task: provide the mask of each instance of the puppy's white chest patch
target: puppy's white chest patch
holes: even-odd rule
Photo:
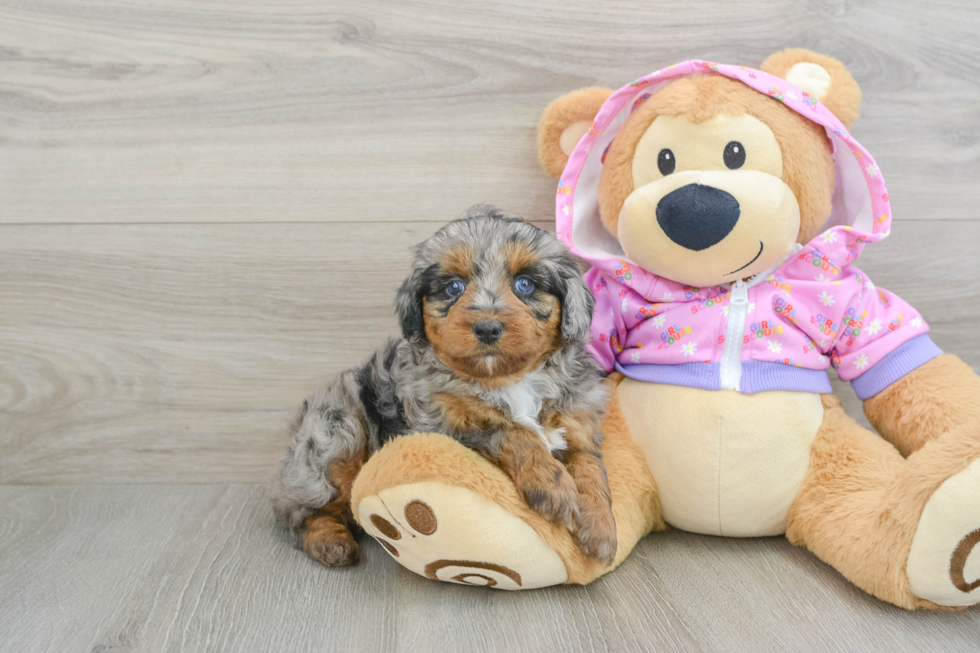
[[[507,412],[512,420],[536,434],[552,452],[563,450],[567,447],[564,436],[565,428],[544,428],[538,419],[542,409],[542,393],[540,385],[549,381],[537,370],[528,374],[519,382],[492,391],[491,401]]]
[[[539,436],[546,445],[550,452],[566,450],[567,445],[564,435],[565,433],[565,428],[543,428]]]

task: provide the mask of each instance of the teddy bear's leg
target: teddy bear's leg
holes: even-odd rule
[[[980,378],[965,362],[950,354],[942,354],[914,370],[881,392],[864,402],[864,410],[871,424],[906,457],[916,451],[926,443],[962,426],[980,425]]]
[[[980,431],[960,428],[928,443],[906,460],[897,449],[847,416],[835,396],[824,396],[825,418],[812,448],[810,468],[789,516],[787,536],[794,544],[803,545],[865,591],[903,608],[968,606],[980,602],[980,474]]]
[[[394,439],[368,460],[355,482],[352,494],[353,515],[369,535],[375,538],[395,560],[412,571],[432,579],[504,589],[527,589],[563,583],[587,583],[617,566],[643,535],[656,528],[664,529],[656,490],[642,454],[623,427],[614,402],[603,426],[606,437],[603,447],[617,527],[618,548],[613,563],[606,568],[583,554],[567,530],[549,522],[528,507],[505,472],[446,435],[418,434]]]

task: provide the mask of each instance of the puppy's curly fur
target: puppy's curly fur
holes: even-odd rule
[[[360,367],[348,370],[305,401],[291,428],[290,446],[272,493],[276,516],[308,554],[329,567],[356,563],[359,549],[351,533],[350,489],[363,462],[391,438],[416,432],[444,432],[499,465],[511,477],[531,507],[550,520],[570,528],[587,554],[608,563],[616,551],[615,528],[606,473],[602,463],[600,422],[607,398],[597,367],[585,348],[595,301],[583,282],[576,261],[552,235],[488,205],[477,205],[417,246],[412,271],[398,292],[395,304],[404,337],[390,340]]]

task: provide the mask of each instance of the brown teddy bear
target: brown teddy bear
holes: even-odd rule
[[[353,508],[359,522],[408,568],[430,578],[513,589],[590,581],[621,562],[642,535],[671,526],[695,532],[742,537],[781,534],[809,549],[865,591],[904,608],[974,605],[980,598],[980,382],[968,366],[933,345],[925,322],[909,304],[873,283],[853,264],[866,245],[887,237],[891,222],[885,183],[872,157],[847,131],[860,112],[861,90],[841,62],[806,50],[790,50],[770,56],[760,70],[701,61],[687,61],[639,79],[617,91],[593,88],[572,92],[549,105],[539,125],[539,160],[558,182],[558,235],[594,267],[586,278],[597,300],[591,347],[608,372],[613,396],[602,431],[619,546],[613,566],[603,568],[580,553],[568,533],[529,510],[502,471],[443,435],[420,435],[397,439],[368,462],[354,485]],[[832,393],[826,371],[831,364],[855,389],[881,438],[847,416]],[[401,526],[386,534],[371,525],[375,514]],[[414,512],[421,501],[428,509],[421,523]]]

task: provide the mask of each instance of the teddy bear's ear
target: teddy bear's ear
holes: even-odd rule
[[[859,116],[862,96],[860,88],[844,65],[836,59],[804,49],[788,49],[772,55],[762,64],[761,70],[786,80],[810,94],[825,105],[846,127],[850,127]]]
[[[538,150],[539,160],[543,168],[555,179],[560,178],[569,156],[580,139],[591,127],[592,122],[603,104],[614,91],[608,89],[594,87],[581,89],[562,96],[551,103],[545,110],[539,123],[538,132]]]

